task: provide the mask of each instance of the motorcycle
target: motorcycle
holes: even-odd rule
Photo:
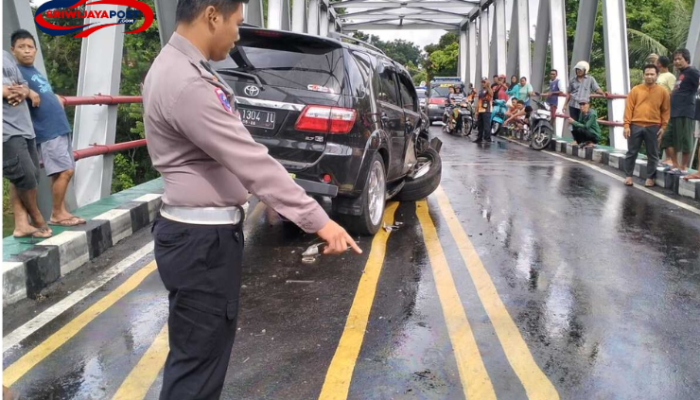
[[[454,105],[446,107],[446,116],[445,118],[447,122],[443,127],[443,132],[456,136],[468,136],[471,132],[475,125],[474,114],[472,105],[466,101],[462,101],[459,105],[460,106]],[[458,119],[461,120],[461,124],[457,125]],[[458,132],[457,127],[461,125],[461,128]],[[457,112],[455,115],[455,109]]]
[[[500,134],[503,128],[503,125],[506,119],[506,112],[508,108],[505,100],[493,100],[493,107],[491,115],[491,135],[496,136]]]
[[[549,146],[555,131],[551,117],[549,106],[545,103],[539,100],[535,100],[539,108],[531,114],[530,121],[529,138],[532,148],[536,150],[541,150]]]

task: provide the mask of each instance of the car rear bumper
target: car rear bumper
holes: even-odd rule
[[[294,181],[308,193],[306,194],[335,198],[338,194],[338,186],[333,185],[319,182],[315,182],[310,180],[300,179],[295,178]]]
[[[432,108],[428,107],[427,110],[427,114],[430,120],[433,121],[441,121],[444,113],[445,107],[443,106],[439,106],[435,108]]]

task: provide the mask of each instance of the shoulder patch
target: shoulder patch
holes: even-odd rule
[[[214,91],[223,107],[226,112],[232,113],[232,108],[230,103],[226,95],[222,89],[218,87],[214,87]]]

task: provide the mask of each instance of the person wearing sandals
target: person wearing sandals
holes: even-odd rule
[[[14,214],[15,226],[13,236],[17,238],[47,238],[52,235],[52,231],[47,225],[37,206],[37,190],[39,175],[39,163],[35,140],[35,135],[26,99],[31,94],[27,84],[16,64],[14,58],[10,53],[3,50],[3,176],[10,181],[10,198]],[[32,223],[28,222],[31,216]]]
[[[75,164],[71,142],[71,129],[63,108],[63,102],[53,91],[49,82],[34,66],[34,62],[37,52],[35,39],[30,32],[20,29],[11,35],[11,49],[18,63],[18,67],[28,84],[30,91],[30,100],[32,104],[30,111],[40,158],[43,163],[46,175],[50,177],[52,184],[52,212],[49,225],[64,226],[73,226],[85,224],[85,220],[69,213],[65,205],[65,197],[68,185],[73,176]]]
[[[627,98],[624,119],[624,136],[628,142],[628,149],[624,162],[626,176],[625,185],[631,186],[636,160],[643,141],[646,147],[648,160],[645,187],[653,187],[659,158],[658,143],[658,138],[662,136],[670,116],[670,96],[667,90],[657,83],[659,68],[653,64],[647,64],[644,68],[644,83],[636,86],[631,90]]]
[[[700,71],[690,65],[690,52],[686,49],[678,49],[673,54],[674,67],[680,72],[674,88],[671,94],[671,112],[667,130],[663,134],[661,140],[661,149],[665,149],[673,164],[669,173],[679,175],[686,175],[690,156],[692,151],[695,110],[695,99],[700,77]],[[677,153],[682,153],[682,162],[678,162]]]
[[[572,128],[572,135],[574,138],[574,145],[577,145],[587,147],[592,147],[599,142],[601,129],[597,121],[597,114],[596,110],[591,108],[589,102],[585,100],[579,101],[580,113],[577,121],[570,117],[568,121]]]

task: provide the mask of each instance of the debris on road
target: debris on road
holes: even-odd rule
[[[395,222],[395,224],[393,225],[382,224],[385,231],[390,232],[397,230],[398,230],[403,223],[399,222]]]
[[[306,284],[315,283],[315,281],[313,280],[294,280],[288,279],[287,281],[286,279],[286,283],[299,283]]]

